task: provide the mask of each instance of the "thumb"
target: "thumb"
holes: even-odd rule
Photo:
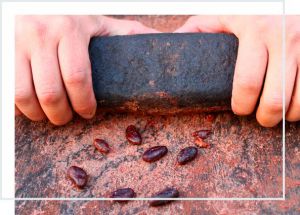
[[[159,33],[159,31],[152,28],[148,27],[137,21],[125,20],[116,19],[104,16],[99,16],[99,23],[101,24],[97,26],[99,30],[95,32],[94,36],[104,36],[125,35],[142,34],[147,33]]]
[[[191,16],[185,23],[185,24],[180,27],[176,30],[175,29],[174,33],[179,33],[194,32],[192,33],[200,32],[219,33],[228,33],[232,31],[228,28],[230,27],[226,25],[222,22],[222,16]]]

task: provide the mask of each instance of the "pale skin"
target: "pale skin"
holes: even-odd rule
[[[48,118],[54,125],[61,125],[65,124],[71,120],[73,115],[73,111],[77,112],[83,118],[89,119],[94,116],[96,109],[96,101],[92,87],[91,68],[88,52],[88,47],[91,37],[98,36],[126,35],[144,33],[157,33],[157,31],[147,27],[136,21],[118,20],[103,16],[17,16],[16,21],[16,69],[15,98],[16,114],[22,113],[30,119],[36,121]]]
[[[18,16],[16,23],[16,77],[15,98],[16,114],[23,114],[32,120],[37,121],[47,118],[54,124],[59,125],[65,124],[71,120],[74,111],[84,118],[89,119],[94,116],[96,109],[96,102],[92,87],[91,70],[88,54],[88,46],[90,38],[94,36],[135,34],[146,33],[158,33],[158,31],[147,27],[135,21],[119,20],[101,16]],[[248,115],[255,111],[258,122],[263,126],[270,127],[277,125],[282,119],[282,111],[284,106],[286,111],[286,120],[291,121],[300,121],[300,77],[297,73],[300,63],[300,36],[299,17],[293,16],[287,17],[286,26],[286,99],[283,103],[282,96],[282,21],[281,16],[195,16],[188,19],[186,23],[174,32],[180,33],[187,32],[222,32],[235,34],[239,40],[239,46],[234,78],[232,96],[232,111],[239,115]]]
[[[300,17],[294,16],[288,16],[286,20],[286,67],[285,76],[286,80],[285,97],[285,102],[283,102],[282,67],[282,32],[283,28],[281,16],[195,16],[190,18],[184,25],[175,31],[179,33],[186,32],[190,32],[233,33],[239,38],[239,45],[238,54],[234,76],[231,104],[233,112],[238,115],[249,115],[254,111],[258,103],[256,114],[257,121],[263,126],[268,127],[272,127],[278,124],[282,119],[283,107],[285,107],[286,116],[286,120],[291,121],[300,121],[300,75],[298,74],[300,62],[300,28],[299,23]]]

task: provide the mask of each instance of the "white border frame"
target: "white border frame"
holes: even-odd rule
[[[239,2],[235,1],[231,2],[176,2],[176,5],[172,2],[128,2],[120,1],[122,2],[58,2],[32,2],[28,3],[20,2],[7,2],[2,4],[2,30],[2,44],[2,73],[3,77],[2,82],[2,100],[6,102],[1,104],[3,124],[5,123],[5,129],[2,125],[2,143],[2,154],[1,165],[2,169],[1,182],[1,198],[5,200],[57,200],[61,201],[68,200],[119,200],[115,198],[45,198],[15,198],[15,178],[14,133],[15,129],[14,124],[14,89],[12,83],[14,83],[14,44],[14,19],[15,15],[22,15],[63,14],[82,14],[125,15],[123,14],[140,15],[144,14],[151,15],[175,15],[198,14],[204,15],[208,14],[221,15],[252,15],[284,15],[284,2],[280,1],[270,2],[271,1],[261,2],[254,1],[246,2]],[[256,201],[285,200],[285,125],[283,119],[282,159],[283,157],[282,170],[282,197],[259,197],[247,198],[231,197],[227,198],[223,197],[191,198],[166,198],[166,200],[195,200],[234,201]],[[140,200],[155,200],[158,198],[130,198],[126,199],[122,198],[121,200],[127,200],[131,201]],[[282,71],[284,84],[285,53],[284,51],[283,56],[283,66]],[[285,36],[285,28],[283,27],[283,35]],[[283,41],[283,47],[285,47],[285,38]],[[286,119],[284,113],[282,118]],[[283,25],[285,24],[283,16]],[[283,100],[285,95],[283,91]],[[72,7],[68,6],[72,3]]]

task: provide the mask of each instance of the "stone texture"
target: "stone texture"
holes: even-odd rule
[[[150,196],[166,185],[176,185],[184,197],[207,196],[241,196],[246,197],[261,196],[278,197],[282,195],[281,141],[282,135],[281,126],[270,129],[260,127],[253,116],[247,117],[238,117],[229,112],[219,112],[212,115],[202,114],[196,114],[169,116],[141,116],[128,114],[106,114],[98,113],[95,119],[89,121],[77,118],[67,125],[60,127],[53,126],[47,122],[35,123],[21,117],[16,118],[16,197],[63,197],[105,196],[118,187],[133,185],[138,196]],[[106,201],[16,201],[16,214],[28,215],[35,214],[44,215],[61,214],[66,215],[77,214],[81,215],[92,214],[212,214],[288,214],[292,215],[300,213],[300,135],[300,123],[286,124],[286,201],[177,201],[161,208],[149,208],[148,202],[140,201],[135,201],[124,204],[113,203]],[[194,145],[191,133],[202,128],[212,128],[213,132],[207,140],[212,147],[208,149],[199,149],[199,156],[193,162],[181,167],[175,165],[177,152],[185,146]],[[188,16],[123,16],[119,18],[136,19],[165,32],[172,31],[186,20]],[[65,177],[66,168],[74,164],[84,167],[91,176],[87,189],[81,192],[74,188]],[[159,144],[166,144],[170,150],[169,154],[157,163],[149,164],[141,161],[141,155],[146,148]],[[135,124],[141,131],[144,141],[140,146],[134,146],[127,143],[124,132],[128,124]],[[94,137],[100,137],[106,139],[112,146],[112,152],[105,156],[95,151],[92,141]]]
[[[239,117],[227,112],[215,114],[213,121],[206,120],[212,118],[205,114],[166,116],[142,116],[123,114],[116,115],[106,114],[98,114],[94,120],[86,121],[78,118],[68,125],[61,127],[56,127],[46,122],[42,123],[31,122],[24,118],[17,118],[16,123],[17,128],[16,133],[16,197],[108,197],[113,190],[124,187],[132,187],[139,197],[148,197],[167,186],[176,186],[184,197],[280,197],[282,193],[281,143],[282,135],[280,126],[272,129],[263,128],[258,125],[254,117]],[[300,158],[299,141],[300,123],[287,125],[287,202],[235,202],[188,202],[182,201],[173,203],[163,209],[148,209],[147,202],[134,201],[127,204],[113,204],[109,202],[80,202],[76,204],[71,202],[18,202],[17,207],[18,214],[30,214],[34,211],[39,211],[43,214],[47,214],[47,208],[59,208],[60,214],[73,214],[66,212],[68,208],[75,210],[77,214],[83,214],[87,211],[99,210],[106,214],[109,210],[111,214],[129,214],[140,213],[153,214],[160,210],[162,214],[181,212],[206,212],[210,214],[225,212],[256,212],[269,211],[273,213],[278,213],[288,211],[296,213],[299,209],[299,189],[300,183],[299,172]],[[212,146],[208,149],[199,149],[199,156],[192,162],[184,166],[176,166],[176,154],[184,147],[194,145],[192,132],[202,128],[211,128],[213,132],[206,141]],[[86,189],[80,191],[72,186],[71,182],[66,177],[67,168],[72,165],[82,166],[90,176]],[[161,160],[152,164],[144,162],[141,157],[144,151],[151,146],[166,145],[169,149],[169,153]],[[138,146],[131,145],[126,140],[124,132],[128,124],[135,124],[141,132],[144,142]],[[108,140],[112,147],[112,152],[107,155],[103,155],[95,150],[92,139],[96,137]],[[204,208],[192,207],[192,205],[206,206]],[[243,205],[250,206],[243,209]]]
[[[92,68],[93,83],[95,95],[99,104],[99,108],[114,112],[118,111],[127,112],[158,113],[169,113],[205,111],[230,109],[230,102],[234,69],[237,54],[238,40],[234,35],[222,34],[195,33],[177,34],[165,34],[152,34],[106,37],[98,37],[91,40],[89,49]]]

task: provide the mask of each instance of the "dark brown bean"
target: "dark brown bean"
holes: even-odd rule
[[[151,197],[154,198],[175,198],[179,197],[179,191],[177,189],[173,188],[167,188],[162,191],[161,191],[153,196]],[[166,200],[162,199],[160,200],[151,200],[150,202],[150,206],[161,206],[169,203],[173,201],[171,200]]]
[[[147,162],[152,162],[156,161],[160,159],[167,154],[168,150],[166,146],[154,146],[156,147],[152,147],[145,151],[142,157],[143,160]]]
[[[203,129],[198,131],[197,131],[193,133],[193,135],[195,138],[199,138],[205,140],[203,139],[209,138],[207,137],[211,134],[211,130],[207,129]]]
[[[110,148],[108,144],[105,140],[96,138],[95,140],[94,138],[94,145],[98,151],[105,154],[109,153],[110,149]]]
[[[129,188],[121,188],[123,189],[119,189],[115,191],[111,194],[111,198],[133,198],[137,195],[136,194],[133,189]],[[114,200],[117,202],[127,202],[127,200]]]
[[[140,145],[142,141],[141,135],[140,134],[137,129],[134,125],[129,125],[126,130],[126,137],[129,142],[134,145]]]
[[[177,162],[181,165],[183,165],[195,159],[197,155],[198,151],[199,150],[195,147],[187,147],[183,149],[179,152],[179,153],[177,157]]]
[[[88,176],[86,172],[81,168],[76,166],[72,166],[68,169],[67,174],[68,176],[71,180],[75,186],[81,189],[83,189],[86,184],[87,184]]]

